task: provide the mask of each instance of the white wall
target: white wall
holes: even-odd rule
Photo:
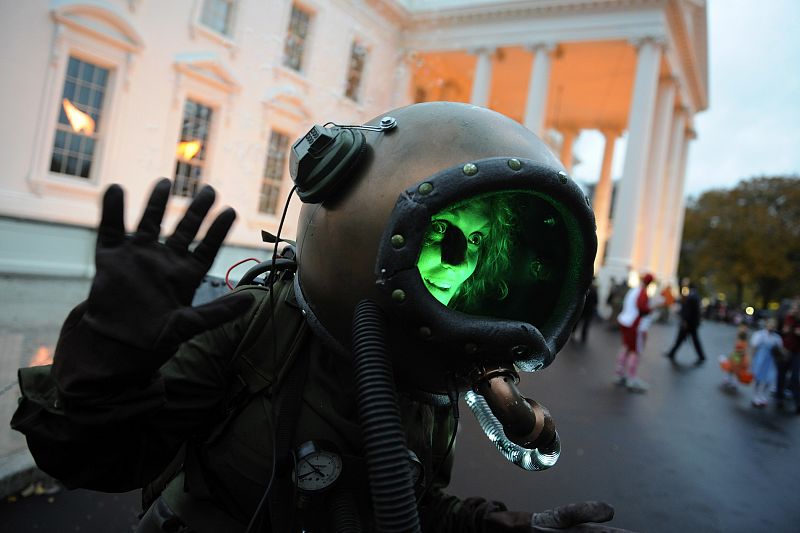
[[[90,228],[97,224],[101,192],[112,182],[122,183],[126,191],[128,226],[134,227],[153,181],[160,176],[172,177],[185,97],[196,99],[215,108],[204,181],[216,187],[220,204],[234,205],[240,216],[227,242],[242,247],[260,247],[260,229],[277,230],[277,217],[258,213],[258,198],[270,131],[275,127],[293,139],[305,133],[315,123],[333,122],[360,123],[394,107],[394,86],[400,28],[363,2],[357,8],[346,0],[307,0],[301,4],[314,12],[310,41],[306,50],[304,75],[280,66],[291,1],[240,0],[232,40],[218,39],[198,25],[201,0],[162,1],[94,0],[34,0],[22,2],[3,1],[0,5],[0,61],[4,66],[0,94],[0,108],[5,126],[0,132],[0,216]],[[49,173],[49,163],[67,59],[72,54],[112,68],[101,124],[102,139],[96,152],[90,180]],[[370,48],[359,104],[342,96],[352,39],[358,38]],[[7,238],[0,242],[5,258],[14,250],[8,248],[30,240],[42,227],[7,223],[2,227],[6,234],[12,226],[17,233],[13,243]],[[175,69],[181,60],[207,71],[223,83],[206,83]],[[165,219],[165,229],[172,228],[189,201],[174,197]],[[283,234],[293,237],[300,203],[294,199]],[[95,32],[75,30],[72,20],[82,21]],[[292,185],[287,170],[283,186],[284,197]],[[90,6],[91,10],[70,12],[75,4]],[[127,50],[109,43],[115,38],[133,49]],[[10,263],[0,258],[0,271],[12,270]],[[62,14],[61,25],[53,18],[56,13]]]

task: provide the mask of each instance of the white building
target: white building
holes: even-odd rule
[[[580,129],[600,129],[610,141],[627,131],[628,140],[613,238],[606,249],[613,141],[608,146],[594,201],[601,245],[598,263],[606,256],[601,276],[626,276],[629,269],[654,271],[662,279],[674,278],[680,236],[684,168],[693,115],[707,106],[706,2],[699,0],[520,0],[516,1],[466,0],[189,0],[161,2],[150,0],[40,0],[3,3],[0,26],[5,68],[0,100],[7,127],[0,133],[4,165],[0,177],[0,272],[88,277],[92,270],[93,227],[97,224],[99,198],[108,183],[120,182],[129,194],[128,223],[134,225],[153,180],[163,175],[177,180],[165,227],[175,223],[199,183],[211,183],[222,200],[236,208],[240,216],[214,272],[259,249],[259,229],[276,232],[280,211],[291,184],[286,167],[288,145],[316,122],[360,123],[391,108],[419,100],[447,99],[473,102],[503,112],[539,133],[558,129],[562,141],[561,158],[569,169],[572,143]],[[293,236],[299,201],[291,205],[284,232]]]

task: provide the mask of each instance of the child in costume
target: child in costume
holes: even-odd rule
[[[725,377],[723,381],[723,387],[730,389],[736,389],[736,381],[741,381],[746,384],[752,379],[752,375],[748,373],[750,364],[748,353],[747,332],[747,327],[743,325],[738,328],[735,342],[733,350],[727,357],[721,355],[721,361],[720,366],[725,373]]]
[[[777,371],[773,355],[773,349],[780,346],[782,342],[781,336],[777,332],[777,323],[774,319],[770,319],[751,337],[750,345],[754,352],[752,367],[752,372],[755,378],[752,405],[756,407],[765,407],[768,403],[769,390],[775,386]]]

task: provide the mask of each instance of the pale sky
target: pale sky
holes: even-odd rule
[[[708,109],[694,116],[697,139],[690,144],[685,191],[687,195],[695,195],[711,188],[731,188],[741,179],[761,175],[800,174],[800,0],[708,0],[709,75],[710,91]],[[603,140],[597,131],[582,132],[575,145],[576,154],[585,162],[574,167],[574,177],[587,182],[596,182],[599,172]],[[624,157],[624,141],[619,141],[614,160],[614,178],[621,176]]]

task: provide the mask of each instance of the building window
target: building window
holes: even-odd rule
[[[100,120],[108,81],[109,70],[73,57],[69,57],[60,108],[50,166],[50,171],[85,178],[89,177],[98,141]]]
[[[208,142],[209,132],[213,112],[212,108],[194,101],[187,99],[184,108],[183,120],[181,134],[176,153],[177,160],[172,193],[178,196],[193,197],[199,188],[208,150]]]
[[[288,67],[296,71],[300,72],[302,68],[303,58],[305,47],[307,40],[311,16],[310,13],[302,9],[296,5],[293,5],[285,44],[283,64]]]
[[[284,134],[273,131],[270,138],[265,166],[262,181],[262,185],[259,203],[259,211],[263,213],[274,214],[277,212],[281,184],[283,177],[289,145],[289,138]]]
[[[345,95],[353,101],[359,101],[359,94],[367,53],[366,47],[356,41],[353,41],[347,75]]]
[[[201,23],[220,34],[230,37],[232,33],[233,15],[235,0],[204,0],[201,17]]]

